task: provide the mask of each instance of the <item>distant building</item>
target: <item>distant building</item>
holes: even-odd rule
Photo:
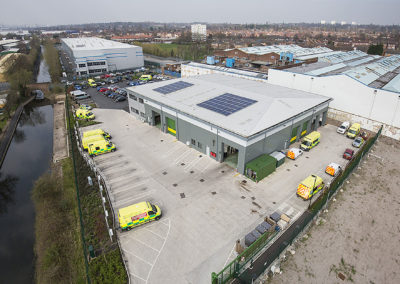
[[[206,25],[198,24],[193,24],[195,25],[191,25],[192,40],[195,41],[205,41],[207,37],[207,30]]]
[[[321,22],[321,25],[325,25],[326,23],[326,21],[325,20],[321,20],[320,24]]]
[[[62,48],[69,56],[75,67],[76,76],[96,75],[112,71],[132,69],[142,67],[144,64],[143,52],[141,47],[95,37],[89,37],[85,38],[61,38]]]
[[[332,24],[330,25],[336,25],[336,21],[334,20],[333,19],[330,23]]]
[[[347,24],[347,22],[345,21],[341,21],[341,24],[342,26]]]

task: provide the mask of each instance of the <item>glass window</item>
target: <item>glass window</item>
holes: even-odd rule
[[[198,142],[198,148],[202,149],[202,143]]]
[[[86,67],[86,64],[79,64],[79,66],[80,68],[85,67]]]
[[[139,98],[139,103],[144,103],[143,99],[141,98]]]
[[[193,139],[191,139],[191,144],[195,146],[196,145],[196,141]]]

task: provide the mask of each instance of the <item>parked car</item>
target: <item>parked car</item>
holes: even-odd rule
[[[366,131],[362,131],[360,135],[364,140],[365,141],[368,139],[369,135]]]
[[[109,89],[102,87],[104,88],[101,88],[100,87],[99,92],[105,92]]]
[[[350,122],[346,121],[344,122],[338,127],[337,132],[337,133],[344,134],[345,134],[345,133],[348,129],[350,126]]]
[[[119,95],[121,96],[117,96],[114,100],[115,102],[119,102],[127,100],[126,99],[126,97]]]
[[[111,90],[107,90],[107,91],[103,93],[103,94],[107,96],[111,94],[113,92]]]
[[[101,81],[97,81],[94,83],[98,86],[102,86],[105,85],[105,82]]]
[[[326,173],[334,177],[335,177],[341,173],[342,171],[342,169],[340,165],[336,163],[331,163],[326,167],[325,172]]]
[[[359,148],[363,145],[364,141],[364,140],[361,136],[357,136],[359,137],[356,137],[352,144],[354,147]]]
[[[85,110],[92,110],[92,107],[89,105],[85,104],[81,104],[79,108]]]
[[[82,86],[78,84],[75,84],[74,87],[75,90],[81,90],[82,88]]]
[[[354,150],[350,149],[347,148],[343,154],[343,158],[349,160],[351,160],[354,154]]]
[[[303,154],[303,151],[301,149],[295,148],[291,148],[287,153],[287,155],[286,155],[289,159],[296,160],[299,156]]]

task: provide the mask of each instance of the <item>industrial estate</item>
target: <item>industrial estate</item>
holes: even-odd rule
[[[283,42],[277,28],[253,27],[251,36],[244,33],[245,28],[198,23],[176,26],[143,23],[136,33],[119,23],[112,29],[100,26],[77,26],[9,33],[0,43],[0,101],[2,137],[0,150],[2,166],[11,167],[6,152],[14,153],[13,138],[18,142],[19,120],[33,119],[32,125],[41,124],[40,119],[30,114],[29,105],[37,109],[53,104],[53,141],[51,174],[45,175],[34,184],[33,198],[36,210],[34,282],[53,283],[63,277],[72,283],[271,283],[334,283],[344,281],[359,283],[393,283],[400,281],[395,262],[382,269],[392,280],[383,277],[381,273],[367,271],[374,262],[355,263],[360,259],[373,259],[358,250],[365,238],[355,240],[351,248],[332,235],[336,214],[345,214],[340,204],[347,204],[346,196],[364,190],[352,203],[363,200],[371,206],[366,188],[375,187],[394,195],[394,189],[379,180],[386,163],[395,188],[399,184],[398,159],[400,132],[400,52],[395,32],[386,34],[387,44],[368,37],[371,27],[345,23],[328,25],[322,22],[305,28],[321,31],[321,38],[306,42],[298,33]],[[310,253],[307,243],[330,261],[323,268],[320,258],[313,273],[296,270]],[[313,236],[322,234],[346,249],[328,257]],[[41,48],[49,73],[47,82],[22,82],[19,78],[42,71]],[[65,219],[67,233],[54,238],[45,223],[58,223],[47,215]],[[349,46],[337,35],[337,42],[323,41],[326,32],[353,34],[353,45]],[[343,236],[360,229],[362,223],[376,223],[363,215],[356,226],[343,219]],[[20,71],[17,67],[23,57],[34,56],[31,70]],[[348,209],[356,217],[363,206],[359,204]],[[250,40],[256,34],[267,38],[266,42]],[[4,189],[14,186],[7,175]],[[359,180],[360,176],[367,180],[375,178],[368,186]],[[289,34],[298,28],[289,26],[283,28]],[[378,235],[363,234],[375,241]],[[61,248],[60,242],[71,245]],[[357,37],[362,29],[363,39]],[[240,30],[244,36],[235,37]]]

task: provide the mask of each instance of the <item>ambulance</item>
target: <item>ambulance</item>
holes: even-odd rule
[[[320,133],[316,131],[314,131],[312,132],[306,136],[304,138],[300,146],[301,149],[305,151],[308,151],[314,147],[319,144],[320,140]]]
[[[354,139],[359,133],[361,129],[361,125],[358,123],[354,123],[348,130],[346,134],[347,137],[350,138]]]
[[[112,142],[104,140],[103,141],[99,140],[101,141],[95,141],[89,144],[88,145],[88,150],[89,156],[93,157],[99,155],[106,153],[112,152],[116,151],[116,147]]]
[[[81,119],[92,120],[96,117],[95,116],[92,112],[88,110],[78,109],[75,114],[78,119]]]
[[[96,84],[95,80],[91,79],[88,79],[88,85],[92,87],[97,87],[97,82]]]
[[[85,151],[88,151],[88,145],[98,141],[108,141],[106,142],[110,141],[107,139],[102,135],[95,135],[93,136],[89,136],[82,139],[82,145]]]
[[[162,216],[161,210],[158,206],[146,201],[147,202],[142,202],[135,204],[119,209],[118,214],[118,218],[120,226],[122,230],[129,230],[134,227],[141,225],[154,220],[159,220]]]
[[[105,137],[106,138],[110,139],[112,138],[110,134],[101,129],[93,129],[95,130],[91,130],[89,131],[83,132],[83,138],[96,135],[101,135]]]
[[[148,81],[152,80],[152,75],[142,75],[139,79],[139,80],[144,81]]]
[[[336,163],[330,163],[326,168],[325,172],[330,175],[334,177],[335,177],[341,173],[342,171],[342,169],[340,165]]]
[[[299,184],[297,190],[297,195],[305,200],[307,200],[324,188],[324,183],[322,178],[315,175],[310,175]]]

